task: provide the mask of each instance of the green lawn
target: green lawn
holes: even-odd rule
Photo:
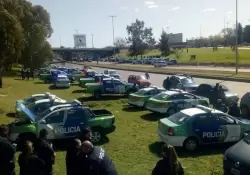
[[[14,111],[15,100],[23,98],[31,94],[47,92],[49,91],[65,99],[73,99],[77,98],[82,101],[85,101],[92,108],[104,108],[113,112],[116,117],[117,130],[108,136],[105,143],[102,145],[114,161],[118,170],[120,175],[146,175],[150,174],[152,169],[159,158],[158,156],[160,151],[161,145],[158,141],[157,132],[157,119],[160,117],[153,115],[146,111],[142,111],[131,108],[128,107],[126,98],[122,98],[114,97],[113,99],[109,98],[106,98],[102,101],[96,101],[83,95],[81,88],[75,85],[66,90],[48,90],[49,85],[43,84],[36,81],[21,80],[13,78],[4,78],[4,88],[0,90],[0,123],[9,123],[15,119],[7,116]],[[187,174],[194,175],[201,175],[222,174],[222,153],[225,147],[215,148],[217,147],[202,148],[197,154],[186,153],[181,149],[177,149],[178,154]],[[57,155],[55,167],[55,175],[65,175],[65,152],[59,151]]]
[[[189,50],[188,54],[185,48],[182,53],[181,51],[180,54],[180,58],[177,60],[181,63],[184,63],[189,62],[191,53],[196,55],[196,60],[195,60],[191,62],[210,63],[214,62],[217,63],[235,63],[235,52],[232,52],[230,48],[218,48],[218,51],[213,52],[212,49],[213,48],[189,48]],[[246,64],[250,63],[250,50],[239,49],[239,63],[242,64]],[[146,52],[147,53],[143,56],[151,56],[160,55],[160,51],[155,49],[154,50]],[[121,50],[120,54],[118,54],[122,57],[128,57],[127,54],[128,53],[127,50]],[[174,53],[173,55],[170,55],[167,57],[176,58],[176,56]]]

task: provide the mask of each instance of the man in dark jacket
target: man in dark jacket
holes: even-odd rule
[[[52,175],[53,173],[53,166],[55,159],[55,153],[52,147],[52,145],[47,142],[47,138],[48,132],[46,130],[42,129],[39,134],[39,138],[36,145],[35,146],[35,152],[37,156],[45,162],[45,175]]]
[[[222,100],[220,98],[219,100],[218,98],[217,103],[214,108],[225,113],[229,112],[228,111],[228,110],[227,106],[223,103],[222,104]]]
[[[241,117],[241,114],[239,106],[237,102],[235,102],[230,105],[228,114],[234,117]]]
[[[15,152],[16,152],[15,148],[6,137],[8,137],[9,133],[9,130],[7,126],[1,125],[0,128],[0,168],[0,175],[15,175]]]
[[[88,175],[118,175],[116,168],[112,161],[102,147],[95,146],[89,141],[84,141],[81,145],[81,153],[79,154],[78,161],[77,170],[79,175],[83,175],[81,174]]]
[[[171,82],[169,77],[166,78],[168,79],[165,79],[163,83],[163,87],[167,90],[169,90],[171,86]]]
[[[69,146],[67,150],[66,157],[66,163],[67,175],[74,175],[78,172],[76,172],[77,168],[77,158],[80,152],[81,141],[78,139],[74,139],[70,145]]]

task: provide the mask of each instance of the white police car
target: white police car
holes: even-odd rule
[[[68,77],[66,76],[68,75],[58,75],[56,80],[54,84],[55,87],[58,88],[69,88],[70,86],[70,81]]]

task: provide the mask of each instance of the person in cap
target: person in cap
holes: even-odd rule
[[[80,152],[81,140],[79,139],[74,139],[70,144],[67,150],[66,157],[66,163],[67,175],[75,175],[76,173],[76,172],[77,166],[76,168],[77,162],[77,158]]]
[[[44,161],[37,157],[33,152],[34,148],[33,147],[33,143],[29,141],[26,141],[22,149],[22,151],[20,155],[19,154],[18,162],[20,169],[20,175],[44,175],[44,171],[45,165]]]
[[[35,152],[37,156],[45,162],[45,175],[52,175],[53,173],[53,166],[55,162],[55,153],[51,144],[47,141],[47,137],[48,133],[45,129],[42,129],[39,134],[39,138],[35,146]]]
[[[107,154],[104,149],[98,146],[94,146],[90,141],[83,141],[81,145],[81,151],[78,157],[78,160],[77,171],[79,175],[85,174],[83,175],[118,175],[118,173],[116,169],[114,164]]]
[[[15,148],[7,138],[9,135],[9,130],[7,126],[1,125],[0,126],[0,175],[15,175],[15,154],[16,150]]]
[[[155,167],[152,172],[152,175],[183,175],[184,173],[184,172],[183,168],[181,164],[178,160],[178,157],[175,150],[173,146],[166,144],[163,146],[162,153],[163,158],[157,162],[156,166]]]

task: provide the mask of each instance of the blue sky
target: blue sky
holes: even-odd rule
[[[107,17],[110,15],[116,15],[115,22],[115,37],[126,37],[126,26],[131,23],[137,18],[145,21],[146,26],[152,27],[156,39],[158,40],[163,27],[171,33],[183,33],[184,41],[188,38],[200,36],[200,28],[202,36],[207,36],[218,33],[224,26],[224,17],[230,28],[235,24],[235,0],[150,0],[67,0],[30,0],[34,5],[38,4],[43,6],[47,9],[51,16],[51,21],[54,32],[52,36],[49,40],[53,47],[59,47],[61,42],[63,46],[69,47],[73,47],[73,34],[75,34],[77,29],[79,34],[86,34],[87,38],[87,47],[92,47],[90,34],[94,34],[94,47],[102,47],[112,45],[112,25],[111,18]],[[249,10],[250,4],[250,0],[238,0],[239,20],[244,25],[250,24],[250,14]]]

